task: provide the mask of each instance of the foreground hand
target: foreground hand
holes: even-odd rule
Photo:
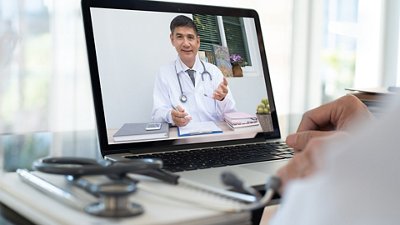
[[[287,183],[292,180],[297,179],[304,178],[309,176],[315,173],[321,166],[324,161],[323,157],[326,152],[324,146],[329,142],[337,141],[341,141],[345,140],[348,135],[346,132],[337,131],[334,135],[314,138],[309,140],[303,151],[296,153],[293,158],[288,161],[289,162],[276,173],[281,180],[282,184],[280,189],[280,193],[283,194],[285,190]]]
[[[288,145],[298,151],[302,150],[312,138],[332,135],[338,131],[345,131],[352,126],[351,125],[359,120],[372,119],[373,117],[366,106],[356,97],[352,95],[346,95],[332,102],[323,105],[319,107],[306,112],[303,116],[299,126],[297,132],[288,136],[286,142]]]
[[[220,101],[224,100],[224,99],[228,93],[228,83],[226,78],[224,77],[223,76],[223,81],[219,84],[218,88],[214,91],[213,98]]]
[[[173,121],[175,125],[179,127],[187,125],[190,121],[191,120],[191,116],[188,115],[188,113],[186,113],[184,108],[181,106],[177,106],[176,108],[171,110],[171,116]]]

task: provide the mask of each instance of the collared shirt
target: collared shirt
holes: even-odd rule
[[[171,111],[173,107],[182,106],[191,117],[193,121],[223,121],[223,113],[236,111],[234,100],[230,89],[223,101],[216,100],[212,98],[214,91],[223,80],[223,73],[214,65],[203,61],[205,67],[208,72],[204,73],[204,68],[199,58],[197,56],[193,68],[188,68],[179,58],[165,66],[161,67],[156,77],[153,94],[153,102],[152,119],[153,121],[173,123],[171,115]],[[195,87],[189,76],[186,71],[189,69],[195,70]],[[181,102],[180,100],[182,94],[186,96],[187,102]],[[179,85],[179,79],[182,87],[182,93]]]

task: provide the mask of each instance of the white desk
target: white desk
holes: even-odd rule
[[[208,224],[218,225],[227,224],[250,224],[250,213],[224,213],[219,211],[208,209],[192,203],[181,201],[172,200],[163,196],[147,192],[139,187],[139,191],[130,196],[130,200],[141,205],[145,211],[143,214],[136,217],[131,217],[116,219],[103,218],[90,215],[71,207],[64,205],[21,181],[16,173],[5,173],[0,180],[0,201],[19,213],[23,216],[35,223],[43,225],[59,224],[72,225],[79,224],[83,225],[87,224],[98,225],[112,224],[121,225],[133,224],[138,225],[161,225],[168,224],[194,225],[199,224],[203,225]],[[42,174],[41,177],[49,178],[53,184],[58,184],[65,183],[64,176]],[[164,186],[167,184],[162,184],[158,186],[160,190],[175,190],[180,193],[183,193],[179,188]],[[85,196],[80,195],[83,200]],[[215,204],[213,201],[209,204]]]
[[[217,122],[216,125],[222,129],[222,133],[209,134],[205,134],[190,136],[179,137],[176,126],[169,129],[169,138],[163,140],[176,140],[176,144],[183,144],[198,143],[207,142],[220,141],[245,138],[253,138],[258,133],[263,131],[260,125],[247,127],[243,128],[238,128],[233,130],[224,122]],[[118,129],[109,129],[107,134],[108,138],[108,144],[116,144],[113,139],[113,135],[117,132]],[[135,141],[124,142],[127,143],[131,143]],[[140,142],[144,142],[141,139]],[[122,141],[117,143],[123,143]],[[147,140],[150,141],[155,141],[153,140]]]

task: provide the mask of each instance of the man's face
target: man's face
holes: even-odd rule
[[[172,45],[174,46],[180,58],[186,65],[187,66],[191,68],[194,64],[196,55],[200,46],[200,39],[192,28],[183,26],[181,27],[176,27],[170,37]]]

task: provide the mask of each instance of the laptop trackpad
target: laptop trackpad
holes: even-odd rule
[[[264,185],[267,180],[269,176],[274,175],[279,168],[286,164],[287,160],[281,160],[277,161],[274,161],[241,165],[215,168],[206,169],[189,171],[182,172],[176,173],[189,180],[219,188],[230,189],[226,186],[221,182],[221,174],[224,172],[229,171],[235,174],[239,178],[244,181],[247,185],[254,186]]]

